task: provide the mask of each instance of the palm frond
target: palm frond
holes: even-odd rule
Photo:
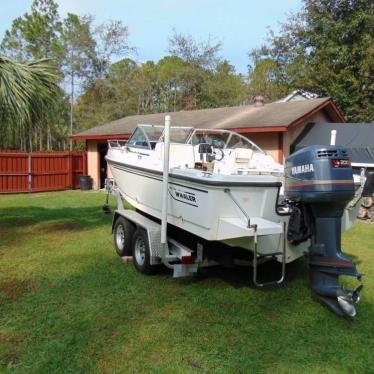
[[[53,66],[50,60],[46,59],[39,60],[23,64],[12,60],[5,56],[0,55],[0,125],[17,126],[23,127],[31,125],[41,119],[47,109],[53,102],[58,88],[57,84],[58,78],[57,70]]]

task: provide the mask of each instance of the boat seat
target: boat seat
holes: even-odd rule
[[[250,169],[267,170],[278,170],[282,172],[284,167],[280,164],[274,161],[274,159],[269,155],[256,152],[253,156],[250,161],[249,166]]]
[[[235,163],[238,169],[247,168],[251,159],[253,155],[253,151],[250,149],[241,148],[237,148],[234,153],[235,157]]]

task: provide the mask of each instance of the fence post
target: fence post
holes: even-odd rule
[[[29,192],[32,192],[32,153],[28,153],[28,186]]]
[[[68,155],[68,177],[70,189],[72,189],[74,188],[73,183],[73,165],[72,152],[69,152]]]

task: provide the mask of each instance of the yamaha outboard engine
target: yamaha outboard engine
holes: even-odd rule
[[[289,156],[286,161],[285,176],[285,197],[293,203],[297,211],[308,215],[306,222],[311,222],[311,245],[309,250],[311,279],[312,288],[318,298],[327,305],[336,313],[343,316],[355,316],[356,310],[354,304],[358,303],[361,285],[354,290],[345,290],[340,286],[338,276],[343,275],[355,276],[360,281],[362,276],[357,272],[355,264],[341,250],[341,219],[346,205],[354,197],[354,184],[351,166],[345,149],[337,146],[311,146],[302,149]]]

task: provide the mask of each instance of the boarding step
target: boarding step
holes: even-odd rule
[[[283,252],[279,252],[281,251],[277,252],[273,252],[264,254],[258,254],[257,257],[258,260],[263,259],[270,258],[276,260],[278,256],[283,256]]]
[[[221,240],[237,238],[242,237],[251,237],[255,236],[255,232],[254,227],[258,227],[257,228],[256,236],[283,234],[283,227],[282,223],[275,222],[259,217],[250,217],[250,225],[248,228],[248,222],[243,218],[233,217],[235,218],[220,218],[218,226],[217,240]]]
[[[253,267],[253,283],[258,287],[262,287],[280,284],[284,281],[285,276],[286,262],[286,224],[285,221],[282,225],[282,250],[268,253],[264,254],[258,252],[258,246],[257,237],[258,233],[256,225],[252,227],[255,232],[254,237]],[[282,265],[280,277],[274,281],[264,282],[260,282],[258,279],[258,266],[261,262],[261,260],[268,258],[275,259],[280,256]]]

